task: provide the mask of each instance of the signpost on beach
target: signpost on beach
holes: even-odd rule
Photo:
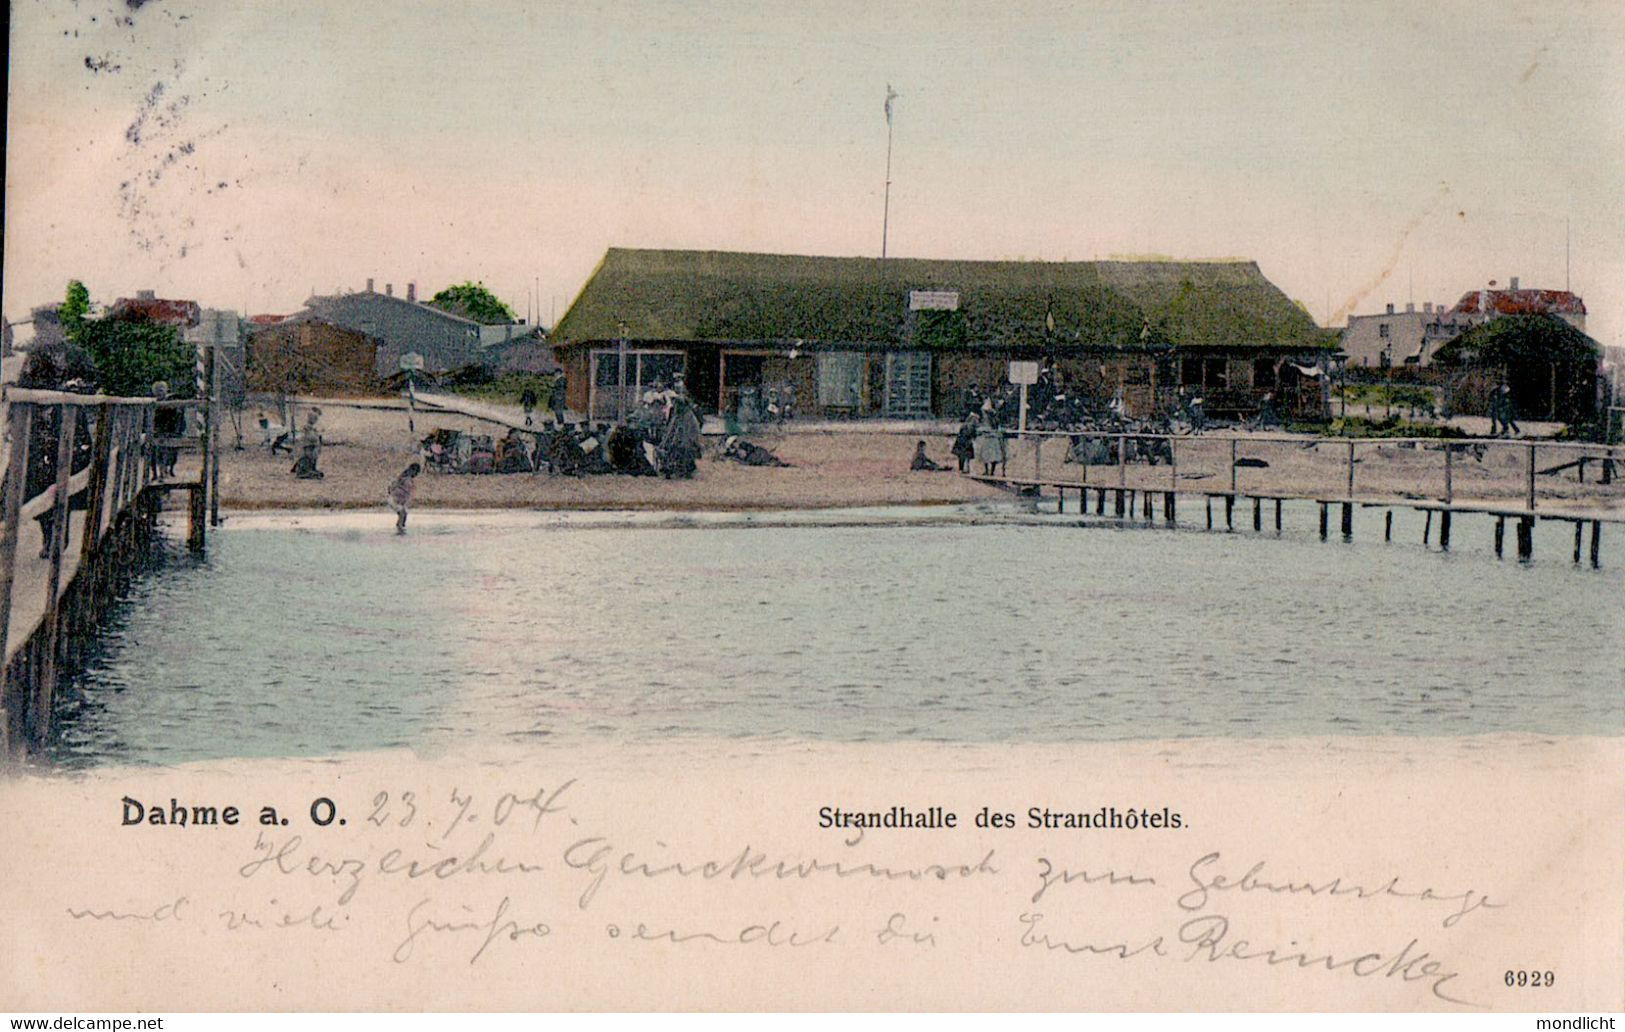
[[[401,355],[399,362],[400,369],[407,373],[408,381],[409,421],[409,432],[415,433],[415,374],[424,368],[425,362],[421,354],[414,352],[406,352]]]
[[[1028,389],[1030,385],[1037,383],[1039,374],[1039,364],[1035,361],[1010,361],[1009,366],[1009,383],[1020,385],[1019,416],[1019,433],[1025,436],[1028,410]]]

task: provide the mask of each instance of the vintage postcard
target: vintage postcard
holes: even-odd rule
[[[1625,461],[1619,369],[1625,330],[1625,9],[1612,2],[777,3],[16,0],[10,10],[0,551],[0,999],[16,1015],[206,1011],[1112,1011],[1537,1012],[1579,1022],[1625,1007]]]

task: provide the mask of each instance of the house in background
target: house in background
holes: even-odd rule
[[[1551,315],[1559,318],[1581,332],[1585,332],[1586,309],[1582,299],[1567,290],[1520,289],[1518,277],[1512,277],[1508,289],[1496,289],[1493,281],[1488,289],[1468,291],[1450,312],[1477,325],[1501,316],[1514,315]]]
[[[387,346],[378,338],[344,327],[312,314],[304,313],[252,330],[245,347],[246,384],[248,391],[269,394],[363,395],[376,392],[379,385],[379,355]]]
[[[132,298],[118,298],[107,310],[105,318],[153,323],[170,326],[182,331],[198,326],[202,317],[202,310],[197,301],[163,299],[157,298],[153,290],[141,290]]]
[[[484,346],[501,337],[502,327],[485,327],[477,322],[417,301],[416,284],[408,284],[406,297],[396,297],[391,284],[386,284],[384,293],[377,293],[370,278],[364,291],[313,296],[306,301],[306,308],[288,319],[315,319],[382,342],[375,363],[375,375],[381,378],[397,373],[400,356],[411,352],[423,357],[425,372],[438,373],[484,363]]]
[[[1341,349],[1347,356],[1348,366],[1381,369],[1396,367],[1420,367],[1429,365],[1439,347],[1473,325],[1469,319],[1432,302],[1425,302],[1421,311],[1417,311],[1414,303],[1407,303],[1403,312],[1396,312],[1394,304],[1388,304],[1385,313],[1370,315],[1351,315],[1341,337]]]
[[[1411,302],[1399,313],[1391,303],[1382,314],[1350,316],[1341,336],[1341,348],[1353,368],[1428,367],[1441,346],[1468,330],[1499,317],[1511,315],[1554,315],[1584,333],[1586,310],[1582,299],[1568,291],[1520,288],[1518,277],[1512,277],[1508,289],[1497,289],[1493,281],[1487,289],[1466,292],[1453,308],[1426,302],[1419,313]]]
[[[612,248],[552,332],[553,346],[568,376],[570,407],[595,419],[615,418],[624,382],[628,398],[682,375],[689,393],[704,409],[728,411],[743,391],[792,386],[803,413],[897,417],[960,416],[966,387],[993,388],[1006,382],[1010,360],[1050,360],[1064,385],[1096,397],[1122,396],[1129,415],[1144,416],[1170,405],[1181,386],[1203,393],[1209,413],[1254,413],[1266,392],[1275,391],[1283,407],[1301,415],[1320,415],[1320,389],[1306,378],[1335,342],[1250,262],[1045,262],[851,258]]]

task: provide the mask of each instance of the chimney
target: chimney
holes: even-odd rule
[[[136,300],[143,301],[151,301],[156,300],[155,290],[138,290],[136,293]]]
[[[416,293],[416,286],[415,282],[409,282],[407,286],[407,300],[411,302],[416,302],[417,298]]]
[[[1510,280],[1510,285],[1509,289],[1516,292],[1519,288],[1519,277],[1513,276]]]
[[[1424,302],[1424,313],[1432,313],[1434,306],[1432,302]]]
[[[1395,305],[1392,303],[1388,303],[1386,306],[1386,314],[1395,314]]]
[[[387,296],[393,297],[393,283],[386,283],[385,288],[386,297]]]
[[[374,292],[374,279],[370,277],[366,281],[366,292],[370,293]]]
[[[1415,313],[1415,306],[1414,302],[1407,302],[1406,307],[1406,314]]]

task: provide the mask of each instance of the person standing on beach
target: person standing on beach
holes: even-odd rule
[[[555,422],[561,427],[565,425],[567,382],[566,374],[561,370],[555,374],[550,393],[550,406],[554,414]]]
[[[958,463],[958,472],[965,473],[969,471],[969,464],[975,453],[974,444],[977,433],[977,412],[971,411],[966,416],[957,434],[951,450]]]
[[[533,426],[533,416],[538,400],[535,390],[527,385],[520,398],[520,404],[524,413],[524,422],[526,427]]]
[[[421,464],[413,462],[392,482],[387,493],[387,504],[397,515],[396,532],[400,536],[406,534],[406,524],[415,486],[415,479],[421,471]]]

